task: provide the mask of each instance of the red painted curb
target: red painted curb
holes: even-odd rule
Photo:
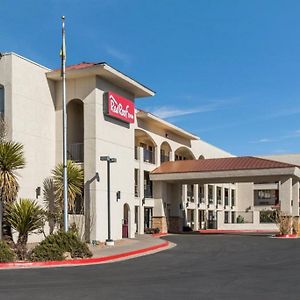
[[[296,234],[278,234],[274,236],[277,238],[296,238],[299,236]]]
[[[33,262],[20,262],[4,263],[0,263],[0,268],[11,268],[16,267],[20,268],[35,267],[39,267],[43,266],[46,267],[55,266],[74,265],[78,265],[93,264],[105,262],[127,257],[152,251],[166,247],[170,244],[168,241],[163,242],[163,243],[145,248],[140,249],[123,253],[108,256],[93,258],[79,259],[60,261]]]
[[[199,233],[208,234],[214,234],[221,233],[219,234],[226,233],[274,233],[274,230],[219,230],[209,229],[207,230],[198,230]]]

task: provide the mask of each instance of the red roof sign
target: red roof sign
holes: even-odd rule
[[[121,120],[127,123],[134,123],[134,115],[135,109],[134,102],[123,97],[117,94],[110,91],[105,94],[106,98],[105,100],[106,104],[105,113],[110,116]]]

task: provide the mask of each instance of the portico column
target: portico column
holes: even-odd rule
[[[218,203],[217,202],[217,186],[215,185],[213,185],[213,199],[215,207],[217,208]]]
[[[203,186],[204,192],[204,202],[206,206],[206,210],[207,208],[208,203],[209,205],[208,200],[208,184],[204,184]]]
[[[139,167],[139,204],[138,229],[138,233],[140,234],[144,234],[144,209],[143,205],[144,193],[144,171],[143,167],[144,157],[144,152],[142,147],[138,147]]]
[[[155,163],[156,165],[160,165],[161,163],[161,161],[160,148],[161,147],[157,146],[155,148]]]
[[[289,216],[293,215],[292,214],[292,178],[290,178],[280,181],[279,190],[280,208],[281,212]]]
[[[299,181],[295,181],[297,182],[293,182],[292,191],[293,206],[292,207],[292,215],[295,216],[299,216]]]
[[[196,184],[194,186],[194,200],[195,204],[194,215],[194,230],[199,230],[199,215],[198,210],[199,196],[198,189],[199,191],[199,186],[200,185]]]
[[[170,161],[174,161],[175,159],[174,151],[170,151],[169,154],[169,159]]]

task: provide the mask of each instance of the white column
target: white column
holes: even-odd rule
[[[292,190],[292,199],[293,199],[292,214],[294,216],[299,216],[299,181],[297,181],[293,183]]]
[[[198,210],[199,196],[198,189],[199,191],[199,186],[200,185],[196,184],[194,186],[194,200],[195,204],[194,215],[194,230],[199,230],[199,215]]]
[[[292,214],[292,204],[291,206],[292,200],[292,178],[289,178],[285,180],[282,180],[279,186],[279,195],[281,211],[285,214],[289,216],[293,215]]]
[[[215,185],[213,185],[213,198],[214,204],[217,208],[217,186]]]
[[[208,201],[208,184],[204,184],[203,186],[204,190],[204,202],[206,206],[206,210],[207,208],[207,206],[209,202]]]
[[[142,147],[138,147],[139,167],[139,209],[138,228],[138,233],[140,234],[144,234],[144,208],[143,204],[144,194],[144,167],[143,169],[144,158],[143,156],[144,152]]]
[[[160,165],[161,163],[160,148],[161,147],[157,146],[155,148],[155,163],[156,165]]]
[[[169,159],[170,161],[174,161],[175,160],[175,156],[173,151],[170,151],[169,155]]]

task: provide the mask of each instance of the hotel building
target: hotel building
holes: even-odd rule
[[[70,216],[83,224],[82,231],[86,240],[106,241],[108,228],[107,197],[107,173],[106,162],[100,160],[100,156],[109,156],[118,160],[111,165],[111,233],[114,240],[126,237],[133,238],[136,233],[142,234],[150,228],[159,228],[161,232],[178,232],[189,228],[196,230],[207,228],[232,229],[276,229],[275,225],[262,222],[261,211],[267,211],[281,203],[285,211],[295,216],[299,216],[299,175],[300,155],[265,158],[242,158],[238,162],[233,155],[206,142],[194,135],[149,113],[135,108],[135,99],[154,96],[154,91],[105,63],[82,63],[67,67],[67,79],[68,157],[84,169],[84,194],[83,209]],[[0,112],[4,117],[8,127],[8,138],[24,144],[26,167],[18,172],[20,186],[19,197],[35,199],[43,203],[43,195],[39,191],[43,189],[43,181],[51,175],[51,170],[62,161],[62,98],[60,70],[52,70],[14,53],[2,53],[0,61]],[[183,165],[191,167],[184,170]]]

